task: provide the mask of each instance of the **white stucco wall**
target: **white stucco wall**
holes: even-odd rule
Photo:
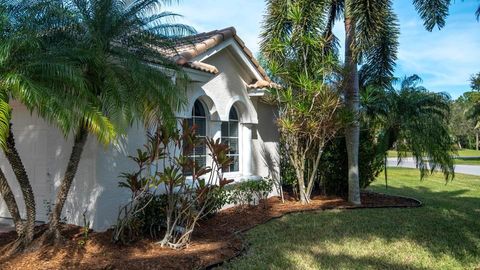
[[[208,136],[217,138],[221,136],[220,127],[221,121],[227,121],[230,109],[234,105],[240,115],[240,172],[226,174],[226,177],[241,180],[245,173],[246,163],[251,164],[251,170],[248,177],[254,176],[273,177],[274,171],[278,171],[278,155],[277,148],[278,136],[275,124],[275,110],[271,106],[257,101],[258,97],[250,98],[245,85],[254,79],[231,50],[227,48],[205,60],[206,63],[216,66],[220,72],[215,76],[206,76],[207,81],[191,83],[188,87],[187,94],[190,103],[185,110],[178,113],[179,118],[190,117],[193,104],[197,98],[201,99],[210,111]],[[68,223],[83,225],[82,212],[86,211],[87,218],[95,230],[105,230],[115,223],[119,209],[129,198],[128,190],[118,188],[119,173],[134,170],[135,164],[126,157],[135,154],[137,148],[141,148],[145,141],[145,130],[140,126],[134,126],[117,146],[106,147],[99,144],[93,136],[89,137],[70,193],[63,213]],[[72,136],[65,138],[58,129],[48,124],[19,104],[13,104],[13,128],[19,153],[23,160],[33,186],[38,210],[37,219],[46,222],[49,205],[54,203],[56,190],[59,186],[70,154],[73,140]],[[0,153],[0,165],[17,197],[22,198],[12,170],[4,157]],[[8,217],[9,215],[4,202],[0,198],[0,217]],[[252,132],[252,140],[246,142],[244,132]],[[22,212],[24,213],[24,206],[22,200],[18,200]],[[251,149],[251,156],[245,157],[246,149]]]

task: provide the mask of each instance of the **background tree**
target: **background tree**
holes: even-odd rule
[[[468,110],[471,108],[472,104],[465,95],[460,97],[456,100],[451,102],[451,112],[450,127],[450,131],[454,138],[456,144],[459,149],[465,148],[469,148],[473,149],[476,148],[476,138],[477,130],[475,129],[476,125],[476,121],[468,118]]]
[[[341,126],[340,113],[342,105],[338,90],[338,61],[333,53],[326,53],[325,46],[328,42],[322,37],[325,26],[322,16],[327,7],[325,2],[310,0],[289,1],[277,0],[269,0],[267,4],[267,14],[263,26],[261,50],[269,67],[269,71],[282,87],[271,90],[280,108],[278,123],[282,140],[285,144],[285,149],[296,174],[298,192],[302,203],[309,203],[314,184],[318,179],[317,170],[321,169],[320,161],[326,144],[333,138]]]
[[[379,109],[378,104],[371,104],[375,99],[362,100],[362,105],[365,109],[367,118],[378,123],[378,129],[377,146],[379,155],[385,155],[388,150],[393,148],[397,150],[399,161],[410,153],[414,158],[423,178],[428,173],[440,169],[447,179],[454,176],[453,160],[451,156],[454,150],[449,128],[450,110],[450,99],[447,93],[434,93],[419,85],[421,79],[416,75],[405,78],[400,82],[400,90],[388,90],[376,89],[375,98],[383,100],[385,107]]]
[[[377,0],[373,1],[359,0],[330,0],[330,7],[327,13],[329,17],[327,30],[324,35],[331,41],[332,49],[336,50],[336,37],[332,34],[333,25],[343,17],[346,36],[345,41],[345,66],[344,87],[346,104],[355,117],[346,129],[346,139],[349,163],[349,201],[355,204],[360,204],[359,173],[358,155],[360,128],[360,102],[358,65],[362,63],[362,69],[371,74],[377,74],[373,77],[381,85],[385,86],[392,77],[395,63],[398,44],[398,21],[390,0]],[[423,20],[427,30],[431,31],[436,26],[441,29],[445,24],[445,19],[448,14],[449,0],[413,0],[413,4]]]

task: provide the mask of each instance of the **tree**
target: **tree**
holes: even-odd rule
[[[46,120],[56,125],[67,135],[73,122],[83,121],[89,129],[93,126],[109,125],[107,120],[101,117],[88,117],[88,115],[101,115],[100,109],[90,100],[76,100],[83,95],[84,85],[80,70],[55,55],[56,49],[47,49],[42,31],[34,31],[33,26],[38,27],[42,25],[41,21],[33,19],[43,17],[34,7],[36,2],[24,1],[20,3],[14,1],[4,3],[0,10],[2,15],[0,39],[1,52],[0,57],[0,124],[0,144],[13,170],[22,192],[26,207],[26,222],[22,221],[17,204],[3,172],[0,173],[0,179],[1,193],[13,218],[18,237],[11,251],[18,251],[22,249],[32,241],[35,223],[36,208],[34,194],[27,174],[22,161],[15,147],[15,139],[11,127],[11,108],[8,100],[12,98],[20,102]],[[77,112],[82,111],[82,116]]]
[[[333,53],[326,53],[325,46],[327,42],[322,36],[325,25],[322,19],[326,6],[324,2],[312,0],[285,1],[280,0],[269,0],[267,4],[267,15],[263,25],[263,37],[261,49],[272,75],[281,86],[272,88],[272,93],[281,109],[277,123],[291,164],[295,171],[300,200],[303,204],[309,203],[314,184],[318,179],[317,170],[321,168],[320,160],[326,145],[335,135],[341,126],[341,119],[340,115],[342,104],[338,90],[338,61]]]
[[[378,123],[377,139],[379,155],[386,155],[387,150],[394,148],[399,152],[399,161],[411,152],[421,173],[422,178],[429,172],[433,172],[438,169],[442,171],[447,179],[453,178],[454,174],[453,161],[451,155],[454,150],[449,128],[450,110],[450,99],[448,94],[431,92],[419,85],[421,79],[416,75],[404,78],[401,82],[399,90],[385,90],[378,88],[371,90],[376,97],[369,100],[362,99],[362,105],[370,122],[374,121]],[[376,100],[382,100],[383,106],[376,104]]]
[[[336,50],[336,38],[332,32],[333,26],[337,20],[341,19],[343,14],[346,37],[345,36],[345,65],[344,92],[346,105],[355,117],[346,128],[346,139],[349,164],[349,202],[360,205],[360,190],[359,186],[358,157],[360,127],[359,114],[360,110],[358,65],[362,64],[363,71],[377,75],[370,77],[375,79],[377,83],[384,86],[388,84],[392,77],[395,63],[398,44],[398,22],[390,0],[377,0],[373,1],[359,0],[329,0],[330,6],[328,13],[328,25],[325,35],[331,41],[332,49]],[[441,29],[445,24],[445,19],[448,14],[449,0],[413,0],[413,4],[423,20],[426,28],[430,31],[436,26]]]
[[[468,119],[468,111],[472,105],[469,101],[462,97],[461,97],[451,103],[451,108],[450,129],[452,134],[455,138],[458,149],[467,148],[475,148],[475,138],[477,133],[475,129],[476,123],[473,119]]]
[[[53,23],[52,39],[65,45],[63,52],[67,58],[82,66],[89,95],[97,97],[103,114],[114,123],[117,131],[122,132],[137,119],[148,125],[160,121],[173,123],[173,111],[183,105],[185,98],[180,84],[175,84],[167,73],[176,73],[180,79],[181,72],[175,64],[161,54],[161,48],[173,45],[174,39],[195,32],[192,28],[182,24],[171,23],[177,14],[161,11],[164,5],[170,2],[166,0],[138,0],[132,1],[110,0],[88,0],[58,1],[53,5],[51,0],[48,9],[61,9],[60,15]],[[85,124],[81,123],[73,128],[75,132],[73,147],[64,176],[57,194],[55,204],[49,220],[49,229],[45,236],[47,240],[51,238],[60,239],[59,225],[63,208],[75,176],[84,146],[90,133]],[[152,66],[153,62],[162,68]],[[98,132],[104,132],[100,127]],[[105,143],[112,142],[108,139]]]
[[[470,80],[471,86],[472,91],[475,91],[480,92],[480,72],[472,76]],[[479,9],[480,11],[480,8]]]

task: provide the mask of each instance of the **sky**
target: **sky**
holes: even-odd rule
[[[480,23],[476,19],[474,13],[480,2],[476,0],[453,1],[445,27],[440,30],[436,29],[431,32],[425,30],[421,21],[410,0],[394,0],[394,8],[400,23],[400,43],[395,74],[398,78],[414,74],[419,75],[423,80],[423,84],[427,89],[437,92],[447,92],[455,99],[470,88],[469,78],[475,73],[480,72]],[[237,29],[237,33],[244,41],[249,49],[256,53],[259,49],[261,26],[265,10],[265,3],[261,0],[182,0],[180,3],[166,8],[184,16],[178,21],[193,26],[199,33],[233,26]],[[339,37],[343,36],[342,22],[338,22],[335,28],[335,32]]]

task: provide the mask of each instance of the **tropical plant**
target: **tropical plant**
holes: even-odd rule
[[[386,151],[393,148],[397,150],[399,162],[408,155],[413,156],[420,171],[422,179],[428,172],[432,173],[438,169],[442,171],[447,179],[454,178],[454,168],[451,156],[454,150],[454,144],[449,130],[450,108],[450,97],[445,93],[434,93],[419,85],[421,79],[416,75],[406,77],[400,82],[400,90],[389,89],[385,91],[377,89],[377,98],[369,101],[363,99],[362,106],[369,109],[367,115],[370,121],[377,121],[377,139],[378,155],[386,156]],[[372,104],[376,100],[383,100],[384,107],[378,110],[378,104]]]
[[[361,204],[360,195],[358,164],[358,157],[360,126],[360,91],[358,65],[362,64],[363,73],[372,75],[370,77],[377,86],[386,87],[390,84],[396,59],[398,44],[399,27],[397,17],[394,12],[391,0],[377,0],[373,1],[361,0],[329,0],[330,7],[327,12],[328,20],[328,25],[325,32],[325,36],[330,42],[332,50],[338,50],[337,38],[333,34],[333,25],[342,18],[345,28],[345,71],[344,80],[345,102],[354,117],[346,129],[346,138],[349,168],[349,202],[356,204]],[[442,28],[445,24],[445,19],[448,15],[450,0],[413,0],[413,4],[423,20],[427,30],[431,31],[435,27]]]
[[[261,49],[271,72],[281,86],[271,91],[281,110],[277,121],[282,139],[285,144],[286,151],[291,163],[295,170],[301,203],[309,203],[312,190],[317,177],[316,171],[320,168],[320,160],[325,146],[335,135],[341,126],[340,115],[342,104],[338,91],[337,78],[338,74],[337,59],[333,53],[326,53],[325,46],[327,42],[322,36],[325,25],[322,16],[326,9],[325,3],[321,1],[306,0],[292,1],[271,0],[267,2],[267,14],[263,27],[263,37]]]
[[[219,140],[208,139],[203,140],[196,136],[196,126],[188,127],[188,121],[183,121],[182,130],[171,131],[162,125],[155,133],[148,135],[149,139],[143,150],[139,150],[137,157],[132,157],[138,165],[138,169],[132,174],[122,174],[127,181],[119,183],[123,187],[129,188],[132,192],[132,200],[122,208],[114,233],[113,241],[130,241],[144,231],[143,227],[149,217],[143,214],[155,200],[156,196],[162,196],[161,207],[158,213],[151,214],[162,217],[162,221],[155,221],[156,232],[150,232],[151,237],[160,233],[159,223],[164,230],[164,235],[159,244],[173,248],[182,248],[189,244],[193,232],[199,220],[218,210],[219,205],[218,197],[224,190],[225,185],[232,182],[223,178],[223,170],[231,164],[232,159],[227,156],[228,146],[221,144]],[[190,156],[194,148],[204,144],[207,146],[210,152],[211,166],[200,167]]]
[[[171,47],[175,38],[193,33],[193,29],[185,25],[171,22],[178,15],[161,10],[171,1],[165,0],[136,0],[132,1],[110,0],[89,0],[59,1],[48,1],[46,13],[59,14],[55,20],[52,14],[49,19],[51,23],[49,33],[52,40],[63,45],[63,49],[59,50],[66,58],[82,67],[88,93],[97,99],[103,114],[115,124],[115,131],[122,133],[135,121],[139,120],[146,125],[155,125],[159,120],[174,125],[173,111],[183,105],[185,98],[181,83],[175,83],[172,78],[182,79],[182,74],[179,68],[161,53],[163,47]],[[62,211],[79,164],[83,150],[90,132],[84,122],[72,127],[75,133],[73,146],[63,179],[57,193],[55,204],[49,220],[49,229],[46,234],[47,239],[52,236],[56,239],[60,239],[59,226]],[[103,136],[110,131],[99,125],[96,134],[106,145],[114,140],[116,136]]]
[[[101,116],[100,108],[88,99],[76,100],[80,97],[85,96],[85,85],[79,69],[56,54],[56,49],[48,45],[43,31],[35,31],[44,26],[42,22],[43,15],[38,12],[37,1],[3,1],[0,10],[1,25],[0,42],[0,112],[0,144],[13,170],[20,187],[26,207],[27,219],[23,222],[7,182],[1,176],[2,194],[13,218],[19,239],[14,243],[12,251],[17,251],[28,245],[32,241],[35,223],[36,208],[34,196],[29,179],[19,154],[16,149],[15,140],[11,126],[11,108],[8,100],[13,99],[25,105],[30,111],[34,111],[41,117],[58,127],[67,135],[74,123],[83,122],[89,130],[97,126],[108,126],[108,120]]]

